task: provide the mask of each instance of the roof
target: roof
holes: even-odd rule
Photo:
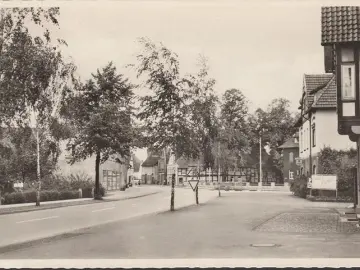
[[[305,103],[307,108],[309,109],[312,105],[314,98],[314,92],[315,92],[325,87],[334,75],[331,73],[327,73],[323,74],[305,74],[304,77],[304,85],[306,90],[305,99]]]
[[[186,168],[192,166],[198,166],[198,161],[199,160],[195,159],[181,157],[176,160],[176,164],[177,164],[179,168]],[[202,165],[203,160],[204,159],[200,158],[199,163],[199,165]]]
[[[293,148],[297,148],[299,147],[299,143],[294,141],[296,140],[295,139],[297,138],[292,137],[290,138],[286,141],[284,141],[286,142],[277,148],[284,149]]]
[[[332,6],[330,7],[322,7],[321,12],[321,45],[327,45],[337,43],[360,41],[360,6]]]
[[[332,78],[324,88],[318,91],[319,92],[315,94],[315,99],[314,103],[312,107],[315,108],[336,108],[337,106],[337,96],[336,83],[335,76],[332,77]]]
[[[152,167],[158,164],[158,162],[160,158],[159,156],[148,156],[146,160],[143,162],[141,166],[144,167]]]

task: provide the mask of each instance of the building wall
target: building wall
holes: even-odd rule
[[[285,148],[287,149],[283,149],[283,168],[284,182],[287,182],[292,179],[290,177],[290,172],[292,172],[293,179],[300,171],[300,168],[297,164],[296,166],[296,158],[299,157],[299,149],[297,148]],[[292,158],[291,156],[292,154]]]
[[[316,147],[314,148],[316,153],[320,152],[320,150],[326,146],[330,146],[332,149],[339,150],[348,150],[351,148],[356,148],[356,143],[350,141],[349,137],[344,135],[339,135],[337,129],[337,115],[335,110],[332,111],[329,110],[325,111],[320,111],[317,113],[315,121],[316,121]]]
[[[58,160],[58,173],[63,175],[80,174],[85,174],[92,178],[95,182],[95,156],[92,156],[82,161],[77,162],[72,165],[68,164],[69,158],[69,153],[66,149],[66,142],[59,143],[62,150]],[[127,176],[127,166],[111,160],[109,160],[100,165],[100,169],[99,178],[103,186],[109,190],[119,189],[125,185]],[[104,171],[116,172],[118,175],[116,180],[117,184],[115,185],[108,186],[107,176],[108,174],[105,175]]]
[[[153,179],[157,179],[157,164],[156,166],[150,167],[141,167],[141,175],[142,183],[145,184],[151,184],[153,180]]]
[[[318,156],[321,150],[325,147],[330,147],[336,150],[348,150],[351,148],[356,148],[356,144],[349,140],[348,136],[339,135],[337,129],[337,117],[336,110],[319,110],[310,115],[311,119],[311,127],[309,119],[303,123],[302,127],[299,128],[299,146],[300,156],[303,160],[302,171],[305,175],[310,174],[318,171]],[[315,147],[313,143],[313,131],[312,126],[315,125]],[[310,150],[311,148],[312,164],[310,169]],[[311,136],[311,142],[310,139],[310,134]]]

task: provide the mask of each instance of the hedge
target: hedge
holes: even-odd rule
[[[318,158],[318,174],[328,174],[337,175],[338,183],[338,198],[346,198],[345,201],[350,200],[347,198],[353,197],[354,189],[354,169],[356,169],[356,150],[352,149],[348,151],[330,149],[330,147],[325,147],[320,152]],[[307,185],[308,177],[303,175],[301,176],[296,176],[294,180],[290,181],[290,191],[292,191],[294,195],[305,199],[309,193],[309,189],[307,189]],[[312,194],[315,198],[320,198],[311,200],[320,200],[325,201],[329,197],[328,201],[332,201],[336,191],[329,191],[313,190]]]
[[[2,199],[2,203],[5,204],[31,203],[36,202],[36,191],[26,191],[24,192],[6,193]],[[63,191],[52,190],[48,190],[46,191],[41,191],[40,194],[40,201],[44,202],[45,201],[66,200],[71,199],[75,199],[79,198],[79,194],[78,191],[71,190]]]
[[[307,199],[311,201],[324,202],[347,202],[352,203],[353,201],[353,197],[347,196],[336,197],[322,196],[309,196],[308,194]]]

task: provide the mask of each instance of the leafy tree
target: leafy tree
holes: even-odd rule
[[[79,88],[77,92],[67,100],[67,108],[62,111],[62,115],[66,118],[75,131],[68,148],[73,154],[71,160],[72,164],[79,160],[83,160],[94,155],[96,156],[95,167],[96,176],[95,181],[95,199],[101,199],[99,176],[99,171],[100,163],[104,162],[114,155],[119,155],[118,162],[124,163],[126,159],[130,157],[130,149],[135,135],[132,127],[133,101],[134,96],[133,91],[134,86],[122,75],[117,73],[115,65],[111,62],[101,70],[97,70],[97,74],[92,74],[92,78]]]
[[[189,105],[191,116],[191,120],[195,129],[195,134],[198,135],[192,139],[197,141],[199,153],[202,153],[204,164],[204,169],[210,168],[214,167],[215,159],[212,151],[213,145],[217,139],[218,131],[218,126],[216,112],[219,101],[214,92],[214,88],[216,81],[212,78],[208,78],[209,68],[205,57],[201,56],[199,61],[200,67],[199,73],[195,75],[188,75],[188,81],[190,89],[190,93],[192,97]]]
[[[31,128],[27,126],[28,127],[24,127],[3,129],[2,138],[0,145],[0,154],[2,157],[0,161],[0,182],[7,180],[21,180],[22,182],[35,181],[37,176],[36,162],[37,163],[36,141]],[[41,164],[43,165],[41,168],[41,175],[45,176],[51,174],[56,167],[57,160],[59,153],[59,148],[42,135],[40,138],[41,142],[44,146],[41,150]]]
[[[141,110],[138,115],[144,126],[144,136],[146,144],[159,152],[163,149],[168,149],[177,156],[192,157],[198,157],[199,153],[197,142],[192,138],[196,138],[195,129],[190,120],[191,115],[189,109],[190,98],[189,83],[180,73],[178,56],[167,48],[162,44],[155,44],[150,39],[142,38],[139,40],[144,50],[137,55],[138,63],[134,65],[138,78],[144,78],[143,87],[150,91],[144,97],[140,98],[141,104]],[[171,206],[171,210],[174,210],[174,188],[175,184],[172,180]],[[167,171],[164,176],[167,178]],[[166,167],[168,162],[166,158]]]
[[[255,113],[249,117],[249,127],[250,132],[249,134],[251,149],[251,155],[254,160],[259,160],[259,138],[261,137],[263,145],[268,144],[271,150],[269,154],[263,148],[262,151],[264,159],[262,163],[267,170],[271,171],[277,175],[277,177],[282,177],[282,166],[281,157],[278,151],[278,147],[288,139],[296,132],[296,128],[294,126],[296,120],[296,116],[290,110],[290,103],[287,99],[279,98],[271,101],[266,110],[257,109]]]
[[[57,116],[65,95],[70,91],[69,86],[76,82],[74,75],[75,67],[70,61],[66,61],[61,52],[62,46],[67,44],[60,38],[53,42],[51,34],[51,27],[58,25],[59,8],[12,8],[12,9],[0,9],[0,124],[23,126],[35,126],[35,134],[37,142],[37,171],[39,184],[38,189],[38,199],[36,205],[40,205],[40,184],[41,170],[40,163],[41,159],[40,155],[41,151],[40,138],[44,136],[56,143],[55,139],[50,135],[54,134],[51,130]],[[31,23],[41,29],[41,35],[32,34],[28,27]]]

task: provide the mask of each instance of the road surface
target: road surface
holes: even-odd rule
[[[44,238],[51,237],[81,229],[132,218],[163,211],[170,210],[170,187],[158,187],[160,193],[149,195],[145,197],[131,199],[118,201],[112,201],[100,203],[66,207],[14,214],[0,215],[0,230],[3,232],[0,238],[0,252],[7,246],[31,241]],[[195,195],[191,189],[177,188],[175,195],[175,208],[187,206],[195,204]],[[200,203],[217,197],[216,191],[200,190]]]
[[[358,258],[360,253],[360,234],[353,225],[346,226],[339,222],[337,212],[334,208],[337,204],[314,203],[298,198],[286,193],[256,192],[222,192],[223,196],[209,201],[201,205],[130,220],[125,220],[93,228],[82,230],[63,238],[0,254],[1,259],[138,259],[223,258]],[[89,216],[98,210],[97,219],[101,214],[110,213],[115,214],[116,210],[108,210],[104,207],[100,209],[85,210]],[[147,201],[151,205],[158,204],[162,196],[154,197]],[[140,203],[140,199],[128,201],[128,206]],[[162,195],[164,201],[166,197]]]

